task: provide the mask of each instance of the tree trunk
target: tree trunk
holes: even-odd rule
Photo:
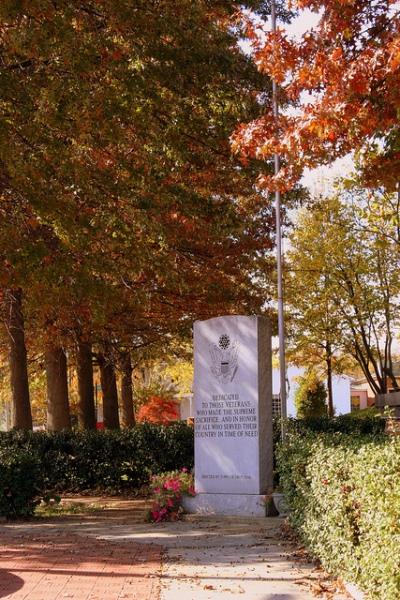
[[[121,357],[121,369],[122,373],[121,384],[121,424],[123,428],[128,428],[135,425],[135,418],[133,404],[132,375],[133,368],[132,367],[130,353],[128,352],[124,352]]]
[[[327,375],[328,401],[328,415],[331,419],[334,415],[333,391],[332,376],[332,359],[331,344],[327,341],[326,348],[326,353]]]
[[[77,364],[78,392],[79,397],[78,404],[78,425],[80,429],[96,429],[96,424],[95,404],[94,395],[93,373],[92,350],[90,342],[78,341],[76,354]]]
[[[21,429],[32,429],[32,416],[30,403],[27,360],[27,354],[25,340],[24,323],[22,309],[22,293],[21,289],[7,290],[6,296],[7,306],[7,319],[6,326],[9,338],[9,355],[11,378],[10,377],[12,400],[12,426]]]
[[[47,383],[47,429],[50,431],[58,431],[71,428],[68,393],[67,366],[66,356],[64,350],[60,347],[48,347],[45,352],[45,364]]]
[[[119,429],[120,427],[119,421],[118,400],[118,396],[114,366],[108,356],[99,353],[98,358],[100,373],[100,378],[102,391],[103,405],[103,411],[104,427],[107,429]]]

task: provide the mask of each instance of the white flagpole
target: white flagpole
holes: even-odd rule
[[[276,228],[277,262],[278,320],[279,352],[280,386],[280,395],[282,423],[282,438],[284,438],[286,433],[286,429],[284,421],[287,417],[286,380],[285,345],[284,310],[283,288],[282,265],[282,243],[281,220],[281,198],[280,191],[275,191],[275,198]],[[278,95],[277,82],[272,78],[272,91],[273,113],[276,122],[279,114]],[[276,5],[275,0],[272,0],[271,7],[271,16],[272,32],[276,33]],[[276,176],[279,172],[280,168],[280,159],[278,153],[274,153],[274,171]]]

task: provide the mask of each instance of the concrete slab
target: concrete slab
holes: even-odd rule
[[[319,582],[326,577],[312,564],[300,560],[293,546],[281,538],[280,531],[281,519],[240,519],[208,517],[196,518],[191,517],[191,522],[195,527],[195,534],[189,523],[183,524],[179,545],[169,544],[164,564],[161,586],[161,600],[230,600],[243,597],[247,600],[315,600],[315,592],[319,587]],[[333,593],[330,597],[339,600],[347,598],[346,594]],[[330,586],[329,593],[334,589]]]

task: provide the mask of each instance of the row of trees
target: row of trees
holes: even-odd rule
[[[100,367],[106,427],[118,427],[115,367],[123,372],[122,401],[124,424],[132,424],[131,355],[148,354],[155,348],[161,353],[189,335],[193,320],[236,311],[253,312],[261,309],[270,272],[268,254],[272,246],[273,210],[253,185],[258,174],[272,169],[269,163],[232,157],[229,137],[238,122],[255,118],[270,100],[270,82],[237,46],[242,33],[235,16],[240,3],[234,0],[209,3],[203,0],[150,2],[102,0],[2,3],[0,7],[0,206],[1,314],[4,325],[0,352],[10,355],[11,387],[14,427],[31,428],[28,364],[40,360],[46,369],[49,429],[68,427],[70,422],[66,369],[66,352],[76,368],[79,389],[78,420],[80,427],[94,428],[93,361]],[[248,1],[246,7],[265,15],[265,2]]]
[[[300,40],[290,40],[283,31],[259,35],[260,19],[268,14],[268,3],[256,0],[157,2],[98,0],[39,2],[0,3],[0,212],[1,308],[5,327],[0,341],[2,354],[10,353],[14,425],[29,428],[31,421],[27,363],[43,355],[48,377],[49,414],[66,414],[65,351],[76,365],[79,387],[80,426],[91,426],[93,360],[109,374],[138,352],[164,351],[189,334],[192,320],[232,312],[259,312],[271,296],[269,286],[274,220],[272,206],[258,190],[288,189],[287,206],[300,195],[294,189],[304,166],[312,167],[358,149],[362,183],[388,190],[375,196],[376,212],[368,198],[359,198],[356,211],[334,199],[312,211],[319,228],[307,243],[325,249],[304,264],[303,273],[320,273],[308,286],[326,317],[322,343],[328,374],[334,369],[344,339],[372,385],[384,390],[388,377],[394,386],[391,349],[395,330],[396,276],[389,258],[397,249],[390,221],[384,221],[389,233],[381,240],[382,223],[374,220],[384,202],[396,204],[398,149],[400,17],[392,0],[377,1],[299,0],[298,6],[320,12],[320,24]],[[296,105],[296,111],[282,111],[278,120],[272,118],[270,76],[281,84],[280,101]],[[237,42],[246,33],[251,40],[254,61],[242,52]],[[282,155],[282,168],[277,179],[272,176],[273,153]],[[294,319],[298,324],[302,293],[295,294]],[[361,257],[359,249],[368,236],[368,252]],[[232,141],[236,156],[232,156],[229,137],[236,127]],[[304,103],[305,94],[313,94],[313,103]],[[332,234],[330,246],[321,229]],[[283,20],[291,15],[279,6]],[[386,308],[379,304],[384,292]]]

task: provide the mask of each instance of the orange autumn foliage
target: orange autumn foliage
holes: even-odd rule
[[[262,177],[259,182],[267,189],[289,189],[300,177],[305,167],[314,168],[354,151],[358,152],[365,183],[370,186],[383,185],[392,190],[398,186],[400,157],[400,15],[399,4],[393,0],[317,0],[297,0],[292,3],[293,8],[310,10],[320,15],[318,25],[308,31],[299,39],[291,38],[281,27],[275,34],[268,31],[260,32],[260,26],[245,16],[247,33],[252,46],[254,60],[260,71],[273,77],[280,86],[281,98],[293,102],[293,110],[281,112],[277,120],[273,119],[271,106],[260,118],[239,126],[232,139],[234,150],[246,158],[255,157],[270,161],[275,151],[282,156],[283,167],[278,177]]]
[[[151,396],[145,404],[140,409],[136,417],[137,422],[147,422],[157,424],[167,425],[179,419],[179,409],[177,403],[172,400],[167,400],[158,396]]]

